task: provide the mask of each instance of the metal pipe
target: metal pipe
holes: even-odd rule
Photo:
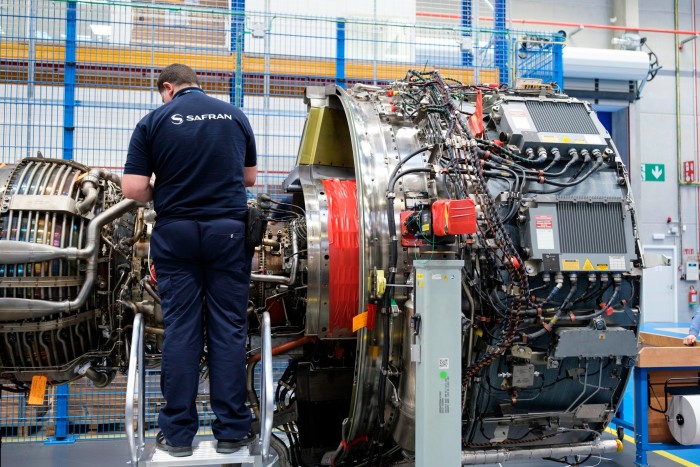
[[[143,395],[136,387],[138,378],[137,371],[137,363],[139,359],[138,353],[140,349],[138,343],[142,338],[143,326],[143,315],[137,314],[134,318],[132,336],[132,346],[130,350],[130,364],[128,368],[125,408],[125,426],[126,436],[130,452],[131,462],[132,466],[138,465],[138,458],[140,445],[136,445],[136,440],[134,434],[134,410],[135,396],[138,396],[138,404],[144,405]]]
[[[99,179],[105,179],[111,181],[121,187],[121,178],[117,175],[105,169],[92,169],[82,178],[80,188],[85,196],[83,200],[76,203],[76,209],[80,215],[89,212],[94,206],[98,195]]]
[[[540,460],[547,457],[556,458],[561,458],[569,456],[584,455],[595,455],[616,452],[621,452],[623,448],[622,442],[616,439],[611,440],[597,440],[592,442],[574,445],[528,449],[528,448],[508,450],[501,449],[495,450],[463,451],[461,457],[461,465],[468,465],[500,463],[513,460],[534,459]]]
[[[305,336],[289,342],[276,346],[272,348],[272,356],[277,355],[288,352],[293,349],[308,343],[313,343],[318,339],[314,336]],[[261,354],[259,353],[249,357],[246,362],[248,365],[261,359]]]
[[[274,396],[272,363],[271,338],[271,324],[269,312],[262,312],[261,340],[262,370],[260,376],[261,397],[262,401],[261,414],[261,429],[260,438],[262,459],[264,463],[267,463],[270,452],[270,446],[273,426],[274,408]]]
[[[585,29],[596,29],[629,32],[646,32],[670,34],[685,35],[699,35],[700,31],[692,30],[669,29],[659,28],[645,28],[635,27],[615,26],[602,24],[582,23],[525,19],[521,18],[517,19],[510,18],[505,21],[512,23],[541,25],[552,26],[569,27]],[[417,11],[416,17],[436,18],[460,20],[460,14],[455,14],[437,13]],[[479,16],[478,21],[494,21],[494,17],[484,16]]]
[[[12,264],[47,261],[53,259],[85,259],[86,267],[85,281],[78,295],[74,300],[58,302],[53,302],[41,300],[5,297],[0,298],[0,321],[40,318],[54,313],[79,309],[85,302],[92,291],[97,272],[98,239],[102,227],[140,204],[136,200],[125,199],[95,217],[89,224],[85,248],[78,249],[74,247],[62,249],[58,247],[17,241],[3,241],[3,248],[0,254],[0,263]]]
[[[90,367],[85,370],[85,375],[92,381],[95,386],[99,388],[103,388],[110,384],[110,379],[107,373],[96,371],[94,368]]]

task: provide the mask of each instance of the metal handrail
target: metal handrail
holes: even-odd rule
[[[145,399],[144,389],[145,373],[143,358],[143,337],[144,323],[142,314],[137,313],[134,318],[130,354],[126,392],[125,411],[125,427],[127,440],[129,445],[131,461],[131,466],[137,466],[140,452],[144,449]],[[134,406],[135,398],[138,405],[138,414],[137,427],[138,445],[135,443],[134,430]]]
[[[274,394],[273,383],[272,360],[271,329],[270,317],[268,312],[263,312],[263,316],[261,331],[261,359],[262,369],[260,377],[262,406],[261,409],[261,451],[263,464],[266,464],[270,456],[270,448],[273,424],[274,406]]]

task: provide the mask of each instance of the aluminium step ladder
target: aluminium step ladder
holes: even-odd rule
[[[185,457],[172,457],[167,452],[155,449],[155,443],[145,443],[144,431],[145,421],[145,393],[144,389],[145,375],[143,339],[144,333],[144,322],[142,314],[137,313],[134,320],[128,373],[125,412],[125,423],[126,435],[130,451],[130,466],[135,467],[168,467],[239,464],[251,464],[255,467],[269,467],[278,465],[279,458],[276,452],[270,449],[273,424],[274,396],[272,373],[272,351],[269,313],[264,311],[261,330],[261,361],[262,369],[260,377],[261,387],[261,435],[256,437],[254,442],[232,454],[220,454],[215,451],[216,441],[193,441],[193,455]],[[134,411],[136,405],[138,410],[136,434],[134,424]]]

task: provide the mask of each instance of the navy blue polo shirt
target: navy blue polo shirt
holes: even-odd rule
[[[137,124],[130,141],[124,173],[150,177],[154,173],[156,177],[154,189],[154,206],[160,223],[177,219],[245,218],[247,211],[247,198],[244,183],[244,168],[257,165],[256,147],[251,125],[242,111],[230,104],[206,95],[203,91],[195,87],[181,89],[170,102],[149,113]]]

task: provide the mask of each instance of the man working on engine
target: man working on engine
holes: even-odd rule
[[[683,339],[683,343],[686,345],[694,345],[697,340],[698,335],[700,332],[700,312],[696,312],[692,319],[690,327],[688,336]]]
[[[166,402],[159,415],[160,432],[155,445],[176,457],[192,455],[192,442],[198,427],[196,406],[199,378],[199,366],[203,350],[204,322],[206,326],[211,403],[216,419],[213,424],[213,433],[217,441],[217,452],[230,453],[253,440],[250,411],[245,405],[246,395],[245,345],[247,334],[247,309],[252,251],[245,247],[246,187],[254,185],[257,173],[255,140],[250,123],[242,111],[227,103],[204,94],[194,71],[186,65],[171,64],[159,75],[157,86],[164,105],[147,114],[136,126],[129,146],[122,184],[123,196],[144,202],[153,200],[157,217],[151,240],[151,252],[155,266],[165,325],[161,379],[161,388]]]

